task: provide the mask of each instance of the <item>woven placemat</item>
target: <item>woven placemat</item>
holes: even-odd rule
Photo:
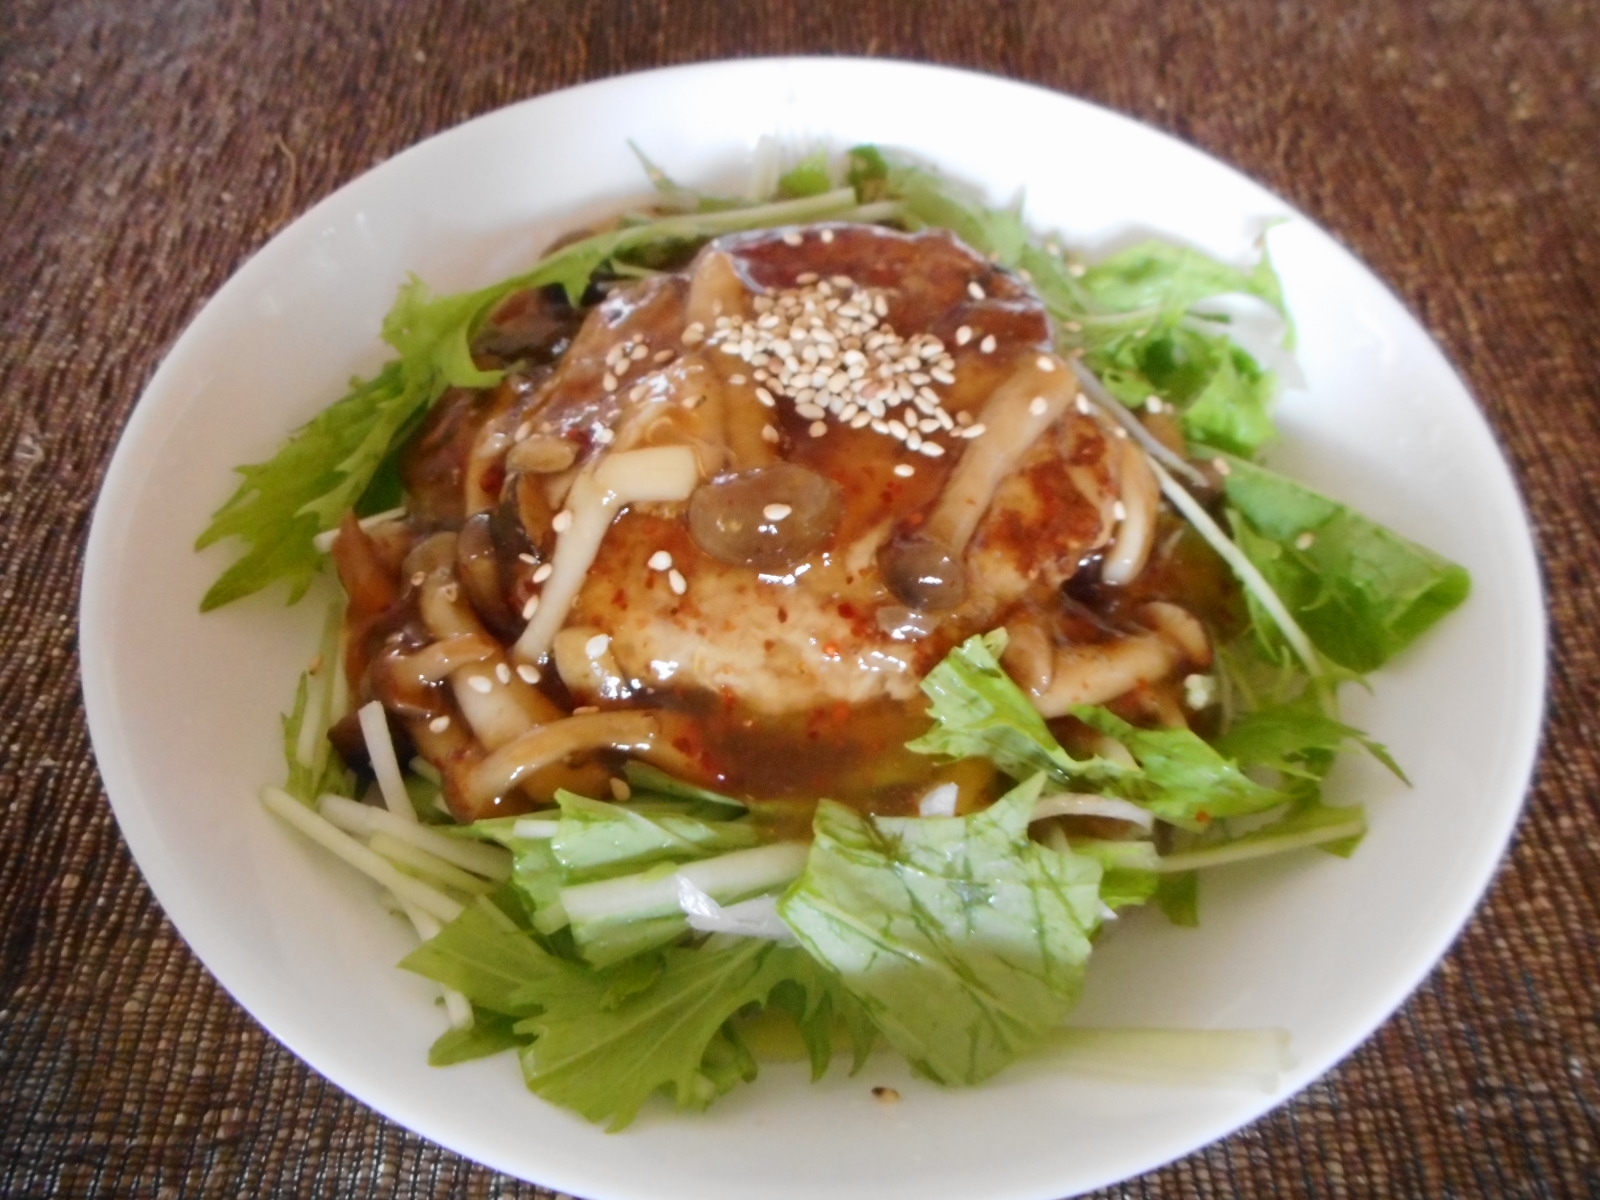
[[[74,621],[81,557],[96,485],[142,385],[201,302],[289,218],[360,171],[430,133],[528,95],[632,69],[745,54],[865,52],[993,70],[1077,94],[1164,128],[1241,167],[1343,238],[1420,315],[1478,396],[1526,491],[1547,571],[1555,639],[1543,771],[1493,892],[1447,960],[1364,1048],[1289,1105],[1212,1148],[1103,1194],[1110,1196],[1600,1196],[1600,668],[1597,664],[1600,497],[1600,18],[1593,3],[1321,5],[1110,0],[1096,5],[992,0],[935,6],[885,0],[738,3],[218,4],[189,0],[11,0],[0,8],[0,901],[0,1193],[8,1197],[548,1197],[413,1137],[335,1090],[268,1038],[209,978],[158,911],[115,829],[88,747],[79,692]]]

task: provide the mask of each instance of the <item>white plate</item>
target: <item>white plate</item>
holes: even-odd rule
[[[1390,1015],[1443,953],[1483,891],[1514,823],[1530,774],[1541,718],[1545,623],[1535,564],[1520,499],[1481,415],[1428,336],[1375,278],[1325,234],[1274,196],[1190,147],[1084,102],[998,79],[896,62],[779,60],[703,65],[613,79],[525,102],[433,138],[351,183],[282,232],[219,291],[175,346],[137,407],[106,479],[90,539],[81,612],[85,692],[95,750],[123,832],[160,903],[214,976],[277,1038],[337,1085],[411,1129],[499,1170],[591,1198],[648,1200],[1043,1198],[1102,1186],[1154,1167],[1228,1133],[1314,1081]],[[1098,950],[1081,1018],[1112,1024],[1289,1028],[1297,1061],[1277,1095],[1183,1090],[1071,1079],[1041,1064],[1019,1067],[979,1090],[937,1090],[880,1057],[858,1078],[836,1070],[814,1087],[798,1066],[776,1066],[699,1117],[653,1107],[624,1135],[608,1135],[526,1093],[510,1057],[433,1071],[424,1052],[443,1024],[424,983],[392,968],[409,943],[363,882],[275,824],[254,800],[257,787],[282,775],[276,721],[314,644],[318,605],[284,609],[280,591],[201,618],[196,603],[227,555],[192,553],[193,538],[232,487],[231,466],[268,457],[283,436],[384,358],[376,333],[399,284],[413,271],[442,291],[484,284],[523,266],[563,227],[644,190],[629,138],[687,182],[740,177],[762,137],[841,148],[867,140],[910,149],[1006,201],[1025,191],[1030,220],[1091,248],[1152,229],[1238,259],[1267,219],[1288,219],[1270,236],[1300,330],[1306,387],[1287,396],[1275,462],[1470,567],[1477,588],[1467,606],[1349,704],[1350,717],[1387,743],[1412,776],[1411,790],[1359,760],[1340,768],[1339,793],[1368,801],[1373,832],[1350,862],[1314,854],[1219,872],[1206,880],[1199,932],[1134,916]],[[870,1096],[884,1082],[904,1095],[893,1107]]]

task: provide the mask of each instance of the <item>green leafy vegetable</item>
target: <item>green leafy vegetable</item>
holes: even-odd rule
[[[1471,578],[1463,568],[1338,503],[1263,468],[1232,459],[1225,487],[1241,546],[1325,656],[1342,666],[1361,673],[1379,668],[1467,598]]]
[[[525,1080],[533,1092],[617,1130],[631,1122],[644,1102],[659,1089],[669,1089],[680,1108],[702,1108],[725,1089],[728,1079],[717,1079],[719,1059],[736,1052],[737,1044],[719,1040],[729,1019],[748,1005],[763,1005],[779,985],[787,982],[808,992],[805,1008],[821,1007],[808,993],[827,990],[835,984],[801,951],[761,940],[730,941],[694,949],[670,949],[662,952],[662,971],[652,986],[609,1005],[604,974],[574,971],[538,994],[543,1012],[518,1024],[518,1031],[534,1039],[520,1054]],[[753,1072],[753,1061],[740,1063],[739,1079]]]
[[[1028,839],[1027,825],[1044,779],[1038,775],[980,814],[950,818],[873,818],[825,800],[816,812],[815,841],[806,872],[780,903],[781,915],[814,957],[828,965],[869,1013],[884,1037],[922,1073],[942,1083],[974,1083],[989,1077],[1043,1038],[1075,1004],[1099,913],[1100,866],[1092,860],[1046,848]]]

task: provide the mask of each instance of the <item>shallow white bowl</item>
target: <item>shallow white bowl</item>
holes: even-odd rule
[[[1514,485],[1479,411],[1429,338],[1378,280],[1318,228],[1260,187],[1188,146],[1079,100],[992,78],[896,62],[779,60],[703,65],[613,79],[525,102],[433,138],[349,184],[278,235],[215,296],[175,346],[136,409],[106,479],[90,538],[82,605],[83,682],[95,749],[119,823],[154,893],[205,965],[272,1034],[337,1085],[411,1129],[499,1170],[598,1200],[1053,1198],[1133,1176],[1231,1132],[1323,1074],[1391,1014],[1441,956],[1482,893],[1515,821],[1534,759],[1543,695],[1544,614],[1529,533]],[[1305,386],[1286,397],[1275,464],[1469,566],[1477,587],[1467,606],[1349,703],[1349,717],[1390,746],[1416,784],[1408,790],[1364,761],[1341,765],[1335,795],[1367,801],[1373,832],[1350,862],[1310,853],[1218,872],[1204,882],[1202,929],[1180,931],[1145,913],[1125,921],[1096,953],[1083,1022],[1213,1028],[1282,1026],[1292,1032],[1296,1064],[1276,1094],[1199,1091],[1068,1078],[1044,1064],[1024,1065],[979,1090],[938,1090],[880,1056],[857,1078],[836,1071],[813,1087],[799,1066],[776,1066],[699,1118],[652,1107],[626,1134],[608,1135],[526,1093],[509,1057],[436,1072],[424,1057],[442,1022],[424,983],[392,968],[410,939],[376,904],[369,886],[278,826],[255,802],[257,786],[281,777],[277,719],[313,646],[320,605],[286,609],[277,593],[201,618],[196,603],[227,555],[192,553],[192,540],[233,486],[230,467],[267,458],[285,434],[382,361],[379,322],[408,272],[445,291],[480,285],[527,265],[554,234],[645,190],[629,138],[686,182],[746,177],[759,140],[843,148],[863,140],[909,149],[1007,201],[1025,192],[1030,220],[1091,251],[1151,230],[1239,259],[1268,220],[1286,218],[1270,238],[1300,330]],[[895,1107],[871,1098],[876,1083],[901,1090]]]

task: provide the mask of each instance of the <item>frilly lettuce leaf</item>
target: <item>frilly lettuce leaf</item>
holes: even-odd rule
[[[1322,654],[1348,670],[1365,673],[1382,666],[1465,600],[1471,589],[1467,570],[1331,499],[1258,466],[1233,458],[1224,486],[1239,544],[1269,582]]]
[[[816,813],[814,844],[806,871],[780,902],[780,913],[809,953],[835,971],[889,1042],[921,1073],[947,1085],[985,1080],[1046,1036],[1068,1013],[1079,995],[1092,935],[1100,922],[1100,866],[1091,859],[1046,848],[1028,839],[1028,822],[1045,778],[1039,774],[988,809],[966,818],[874,818],[825,800]]]

